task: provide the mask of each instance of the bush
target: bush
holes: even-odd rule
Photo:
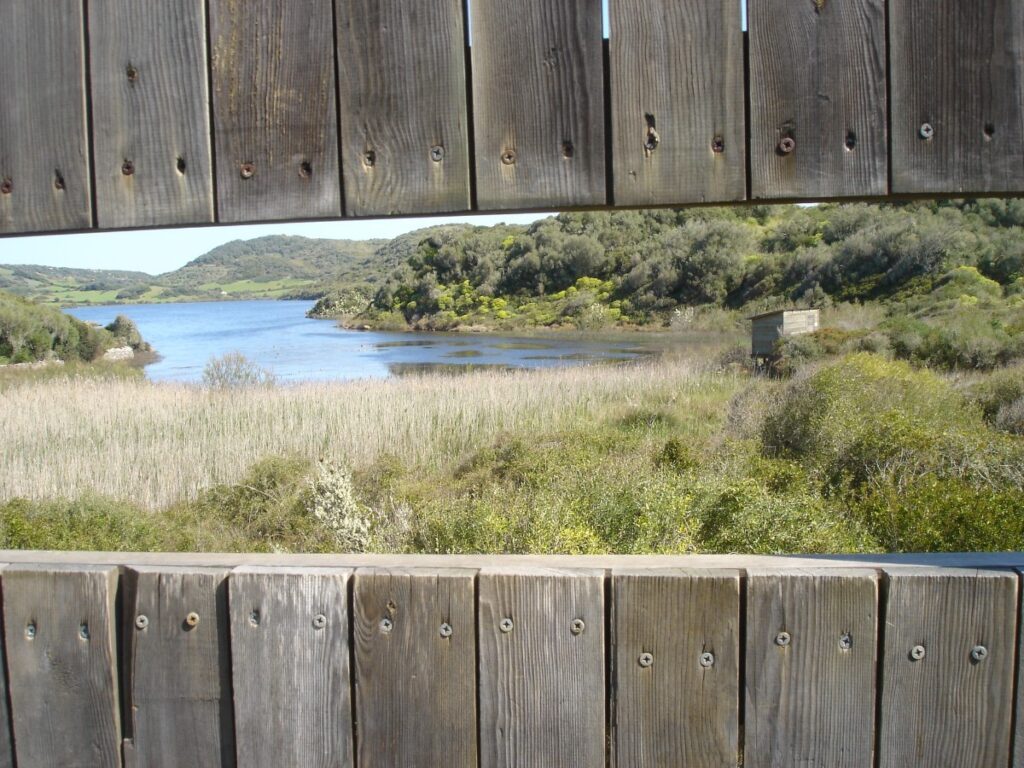
[[[995,421],[995,426],[1001,430],[1015,435],[1024,436],[1024,395],[1016,400],[1001,407],[996,416]]]
[[[212,389],[242,389],[266,387],[273,387],[276,383],[276,378],[272,372],[249,360],[239,352],[232,352],[218,358],[212,358],[205,367],[203,373],[203,384]]]
[[[332,537],[332,547],[341,552],[367,552],[370,548],[373,535],[373,522],[366,509],[357,502],[350,472],[347,468],[321,460],[314,475],[309,479],[303,502],[305,509]]]

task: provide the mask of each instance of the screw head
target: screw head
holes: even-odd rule
[[[9,178],[4,178],[0,184],[0,194],[7,195],[11,194],[13,190],[13,181]]]
[[[381,619],[379,626],[381,633],[390,633],[393,628],[393,621],[389,618],[386,617]]]
[[[971,657],[974,662],[982,662],[987,658],[989,651],[984,645],[976,645],[971,651]]]
[[[83,623],[80,625],[79,632],[80,638],[87,641],[90,637],[90,633],[89,628],[87,623]]]
[[[254,176],[256,172],[256,168],[254,164],[250,163],[243,163],[240,167],[240,174],[241,178],[246,180],[250,179]]]
[[[720,154],[724,153],[725,147],[724,137],[716,135],[713,139],[711,145],[712,151],[716,154]]]
[[[839,640],[839,648],[844,651],[848,651],[852,649],[853,645],[853,639],[851,633],[844,633]]]
[[[446,639],[451,637],[453,633],[453,629],[450,624],[446,623],[442,623],[439,629],[439,633],[441,637]]]
[[[25,634],[26,638],[30,639],[34,639],[37,633],[37,626],[33,621],[26,625]]]
[[[935,135],[935,130],[932,124],[926,122],[921,125],[919,130],[919,134],[922,139],[926,140],[930,140]]]
[[[191,612],[186,616],[185,623],[189,628],[193,628],[197,626],[200,620],[199,614],[195,612]]]
[[[323,614],[318,614],[313,617],[312,622],[312,626],[317,630],[321,630],[325,628],[327,624],[327,617]]]
[[[376,155],[375,151],[371,150],[366,150],[363,154],[363,159],[362,157],[363,164],[367,167],[374,167],[376,163]]]
[[[499,623],[499,627],[500,631],[507,634],[513,631],[514,625],[513,620],[507,617],[502,619]]]
[[[582,634],[585,630],[585,622],[581,619],[574,619],[571,625],[571,631],[573,635],[578,635]]]
[[[506,165],[510,166],[515,164],[517,159],[517,155],[515,150],[511,149],[506,149],[501,156],[501,162]]]
[[[909,655],[912,661],[919,661],[924,659],[926,655],[926,648],[922,645],[915,645],[911,650]]]
[[[781,139],[778,145],[778,150],[780,154],[787,155],[795,151],[796,147],[795,139],[788,136]]]
[[[126,176],[130,176],[134,174],[135,170],[134,163],[130,160],[126,159],[123,163],[121,169],[122,174]]]
[[[653,653],[648,652],[644,652],[639,656],[638,661],[640,668],[649,668],[653,665],[654,661]]]
[[[261,619],[260,612],[257,610],[252,610],[249,616],[249,621],[252,626],[259,626]]]
[[[299,170],[299,174],[300,178],[307,179],[312,176],[312,164],[308,161],[303,161],[300,165]]]
[[[791,634],[785,631],[782,631],[777,634],[775,641],[776,645],[780,647],[787,647],[791,644],[792,640]]]
[[[126,75],[129,81],[133,83],[137,81],[139,77],[139,73],[137,69],[134,65],[129,64],[126,69]]]
[[[138,630],[145,630],[149,625],[149,620],[147,616],[143,614],[141,614],[136,617],[135,621],[135,625]]]
[[[710,668],[714,666],[715,662],[715,657],[713,653],[705,652],[701,654],[699,661],[702,668]]]
[[[66,187],[66,183],[64,178],[59,170],[55,172],[54,181],[54,186],[55,190],[59,191],[63,191]]]
[[[436,163],[441,163],[445,156],[445,150],[443,146],[439,145],[436,145],[431,148],[430,152],[431,160]]]

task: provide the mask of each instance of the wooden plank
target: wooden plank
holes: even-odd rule
[[[478,208],[482,210],[600,205],[606,203],[603,55],[601,0],[515,0],[474,0],[472,7],[472,87],[474,111],[475,160]]]
[[[348,583],[351,571],[340,569],[278,569],[253,567],[236,569],[229,580],[237,764],[249,768],[279,768],[283,766],[307,766],[311,768],[346,768],[353,765],[353,748],[349,664]]]
[[[1017,568],[1018,580],[1018,589],[1020,600],[1018,618],[1018,636],[1019,644],[1017,650],[1018,677],[1017,682],[1017,693],[1014,744],[1014,755],[1012,765],[1016,768],[1024,768],[1024,628],[1021,624],[1024,620],[1024,591],[1019,588],[1020,580],[1024,575],[1024,570]]]
[[[679,2],[675,0],[615,0],[611,2],[610,77],[612,109],[614,198],[616,205],[639,205],[700,203],[742,200],[746,195],[744,45],[739,2]]]
[[[115,228],[207,223],[214,221],[207,73],[206,10],[205,0],[167,0],[150,4],[129,0],[105,0],[89,3],[89,21],[97,219],[101,228]]]
[[[118,570],[112,567],[55,567],[12,564],[3,570],[4,600],[3,608],[16,760],[19,768],[118,768],[121,764],[121,742],[116,643],[115,610]]]
[[[873,570],[852,570],[839,573],[821,570],[769,571],[757,569],[748,571],[747,590],[745,764],[751,768],[782,766],[829,766],[833,768],[870,768],[873,764],[877,631],[878,576]]]
[[[357,764],[362,767],[381,766],[475,768],[477,764],[475,577],[474,571],[410,571],[360,570],[355,575],[353,598],[357,722],[359,727]]]
[[[614,750],[617,768],[682,765],[692,768],[734,766],[739,764],[740,579],[737,571],[638,571],[614,573],[615,714]]]
[[[886,194],[887,183],[885,0],[762,0],[749,4],[749,39],[751,130],[751,182],[753,198],[824,198]]]
[[[84,229],[92,227],[91,189],[87,132],[83,5],[81,0],[48,0],[44,2],[18,2],[7,0],[0,3],[0,49],[3,53],[3,64],[0,68],[0,92],[3,102],[0,112],[0,233],[18,233]]]
[[[124,749],[127,766],[141,768],[219,768],[235,765],[231,680],[230,641],[228,619],[227,569],[195,569],[140,567],[126,573],[124,590],[125,674],[125,711],[129,718]]]
[[[1018,0],[890,0],[890,13],[892,101],[893,191],[897,193],[986,193],[1024,190],[1024,5]]]
[[[14,768],[14,752],[13,739],[10,727],[9,688],[7,674],[7,665],[5,644],[0,641],[0,768]],[[0,637],[3,637],[2,597],[0,597]],[[0,571],[7,567],[7,564],[0,564]]]
[[[346,213],[357,216],[464,211],[471,208],[466,79],[466,47],[462,0],[338,0],[338,46]]]
[[[979,768],[1009,764],[1018,600],[1017,576],[1011,572],[950,570],[945,572],[888,572],[880,724],[880,768],[907,768],[942,765]],[[977,647],[985,647],[985,660],[975,661],[971,653]]]
[[[582,768],[605,768],[605,628],[603,571],[557,571],[540,569],[514,572],[483,570],[478,579],[480,744],[480,767],[489,768],[496,766]],[[583,621],[582,631],[575,633],[575,621]]]
[[[212,69],[218,215],[221,222],[338,217],[341,213],[341,189],[338,159],[334,50],[334,28],[332,0],[268,0],[259,3],[242,0],[209,0],[212,53]]]

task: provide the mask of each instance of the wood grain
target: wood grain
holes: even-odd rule
[[[246,768],[280,768],[287,765],[308,768],[347,768],[353,765],[353,745],[349,667],[348,583],[351,571],[340,569],[311,569],[293,570],[253,567],[234,570],[229,580],[232,660],[237,763]]]
[[[756,569],[748,570],[747,589],[745,765],[751,768],[786,766],[829,766],[833,768],[873,768],[877,629],[878,575],[872,570],[851,570],[840,573],[818,570],[771,571]],[[789,644],[780,644],[779,633],[788,633]]]
[[[1024,189],[1024,5],[1018,0],[890,0],[892,107],[893,191],[899,193],[989,193]],[[934,129],[930,138],[923,137],[921,128],[926,123]]]
[[[880,768],[911,768],[941,765],[978,768],[1009,764],[1018,600],[1017,576],[1011,572],[987,571],[921,571],[915,572],[888,572],[880,725]],[[987,649],[987,659],[977,663],[970,658],[973,647],[981,645]],[[924,647],[925,657],[916,661],[910,657],[914,646]]]
[[[824,198],[886,194],[888,183],[887,176],[885,0],[761,0],[748,4],[751,126],[750,151],[752,198]],[[792,151],[785,153],[787,139],[794,142]]]
[[[6,654],[4,643],[0,642],[0,768],[14,768],[14,752],[13,739],[10,726],[9,691]],[[2,637],[4,625],[2,611],[2,601],[0,601],[0,637]],[[4,562],[0,567],[0,573],[8,565]]]
[[[611,3],[610,74],[615,205],[642,205],[698,203],[743,200],[746,195],[744,45],[739,2],[681,2],[671,0],[616,0]]]
[[[334,20],[331,0],[209,0],[218,212],[220,222],[337,217],[341,215],[341,186],[338,157],[334,51]]]
[[[517,572],[481,570],[478,581],[480,742],[480,768],[511,766],[519,768],[605,768],[605,626],[603,573],[599,571],[556,571],[539,569]],[[580,635],[572,632],[573,621],[582,620],[585,626]],[[504,619],[512,622],[510,631],[501,630]]]
[[[83,5],[81,0],[48,0],[44,2],[0,1],[0,168],[0,234],[85,229],[92,227],[91,189],[87,132]]]
[[[681,765],[691,768],[719,768],[739,765],[740,580],[738,571],[658,571],[615,572],[613,593],[615,682],[614,747],[616,768]],[[651,653],[652,664],[644,668],[640,662],[642,653]],[[701,657],[708,652],[714,657],[702,664]]]
[[[471,209],[466,78],[466,48],[462,1],[456,0],[338,0],[338,40],[345,205],[347,214],[356,216],[463,211]]]
[[[480,210],[597,205],[606,203],[603,55],[601,0],[474,0],[472,7],[472,77],[477,205]]]
[[[234,732],[232,706],[230,642],[228,619],[227,569],[138,568],[125,573],[124,586],[125,712],[130,714],[124,749],[127,766],[141,768],[227,768],[235,765]]]
[[[61,567],[10,565],[3,570],[4,602],[4,625],[17,765],[22,768],[118,768],[122,765],[115,616],[118,569],[111,567]]]
[[[206,6],[204,0],[162,0],[158,3],[140,3],[135,0],[93,0],[88,5],[89,21],[97,218],[100,228],[116,228],[208,223],[214,220],[207,69]]]
[[[475,577],[474,571],[430,571],[416,572],[360,570],[355,575],[353,597],[357,721],[360,725],[357,764],[362,768],[397,766],[431,768],[435,766],[475,768],[477,764]]]

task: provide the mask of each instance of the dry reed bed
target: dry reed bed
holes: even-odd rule
[[[506,373],[484,372],[452,377],[433,376],[236,391],[209,391],[194,386],[70,379],[9,388],[0,395],[0,501],[20,497],[35,499],[76,498],[88,492],[131,501],[155,509],[189,498],[213,484],[236,481],[256,460],[272,455],[297,455],[335,460],[359,468],[388,452],[412,467],[434,468],[458,461],[506,432],[530,434],[558,429],[620,409],[690,398],[696,406],[709,388],[721,388],[722,381],[685,362],[664,360],[636,365]]]

